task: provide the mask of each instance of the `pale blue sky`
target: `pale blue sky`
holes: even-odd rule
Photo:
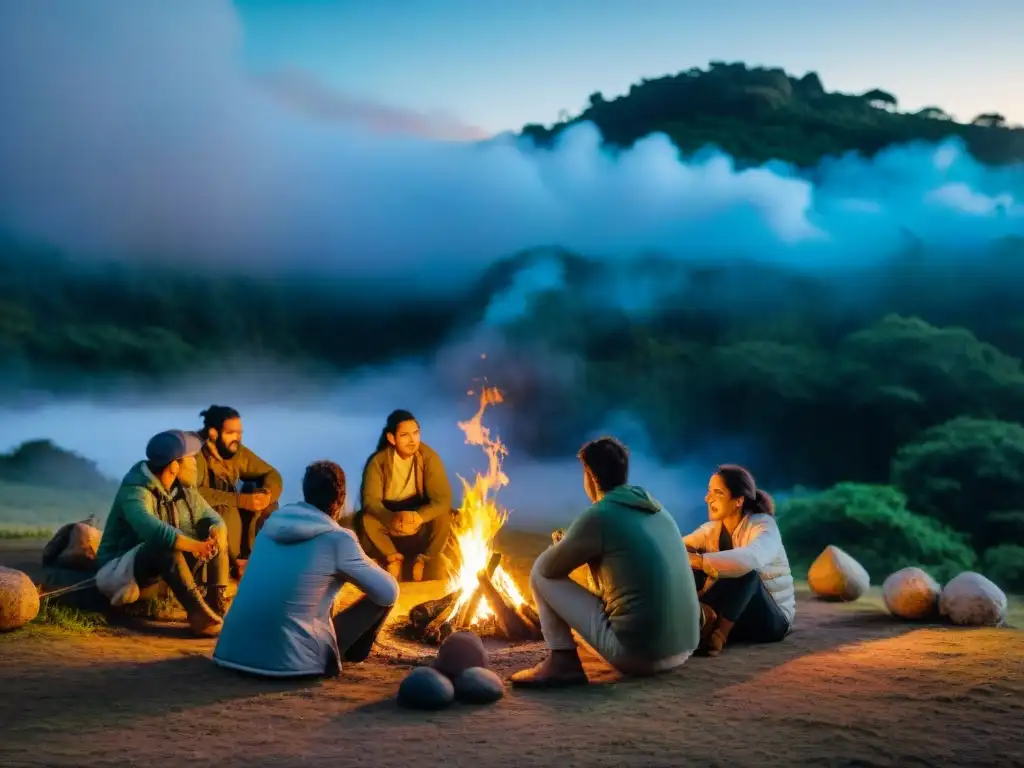
[[[562,108],[576,113],[595,89],[614,97],[639,79],[674,72],[720,60],[780,66],[796,74],[817,70],[827,89],[857,92],[878,86],[894,93],[907,110],[937,104],[964,120],[984,111],[1000,111],[1012,122],[1024,122],[1024,0],[861,0],[855,3],[826,0],[628,0],[493,0],[489,3],[466,0],[237,0],[244,24],[247,62],[256,69],[300,68],[347,94],[421,112],[443,109],[491,132],[518,128],[529,122],[552,123]]]

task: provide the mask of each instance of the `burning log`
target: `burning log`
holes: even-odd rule
[[[419,631],[424,631],[436,617],[446,615],[455,603],[458,593],[451,592],[438,599],[427,601],[412,608],[409,615],[410,623],[413,628]]]
[[[483,636],[496,635],[512,641],[534,640],[541,638],[539,621],[533,608],[526,603],[518,607],[494,584],[494,576],[501,563],[502,557],[500,553],[493,553],[490,557],[486,568],[477,573],[477,585],[457,613],[453,615],[453,606],[459,601],[460,593],[456,591],[435,600],[428,601],[411,608],[409,616],[409,627],[413,634],[430,643],[440,643],[455,631],[470,629]],[[481,600],[485,600],[493,615],[474,622]]]
[[[482,588],[478,585],[460,611],[453,624],[455,630],[468,628],[483,596]],[[501,561],[502,557],[500,553],[493,553],[490,558],[487,567],[478,577],[490,584],[490,580]]]
[[[516,609],[508,600],[494,585],[486,573],[482,572],[478,575],[479,585],[479,590],[487,600],[494,614],[498,631],[507,638],[511,640],[526,640],[537,639],[541,638],[539,623],[534,623],[522,612]]]

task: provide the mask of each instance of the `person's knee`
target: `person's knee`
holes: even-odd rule
[[[745,574],[734,579],[734,582],[738,585],[742,584],[745,585],[757,585],[760,581],[760,573],[756,570],[752,569]]]

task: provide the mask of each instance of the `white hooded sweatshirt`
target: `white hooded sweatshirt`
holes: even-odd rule
[[[336,596],[344,584],[350,581],[378,606],[393,606],[398,597],[398,583],[363,552],[354,535],[311,504],[297,503],[280,508],[269,517],[257,538],[236,596],[228,612],[213,657],[218,665],[262,675],[289,676],[324,674],[332,659],[341,661],[331,613]]]

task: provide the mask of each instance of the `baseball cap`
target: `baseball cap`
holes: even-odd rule
[[[171,430],[162,432],[152,437],[146,446],[146,454],[148,461],[158,466],[165,466],[177,460],[197,454],[202,448],[204,442],[196,433],[179,430]]]

